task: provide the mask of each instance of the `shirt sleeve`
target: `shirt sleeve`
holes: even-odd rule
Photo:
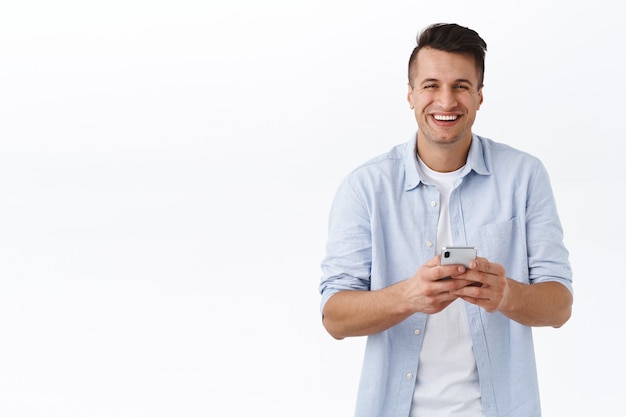
[[[369,211],[364,199],[354,184],[355,180],[354,176],[349,176],[340,185],[331,206],[328,225],[328,238],[326,246],[326,254],[321,264],[322,274],[319,290],[322,296],[321,305],[321,312],[330,297],[336,293],[345,290],[370,290],[370,284],[372,243]]]
[[[564,236],[562,226],[558,214],[555,200],[547,171],[542,163],[538,161],[528,192],[526,223],[528,261],[531,283],[554,281],[560,282],[573,292],[571,267],[569,261],[569,253],[564,244]]]

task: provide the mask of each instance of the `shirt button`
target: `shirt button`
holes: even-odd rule
[[[411,379],[413,378],[413,374],[412,373],[408,373],[406,376],[407,379]]]
[[[433,207],[437,206],[437,202],[435,201],[431,201],[430,205]]]
[[[426,246],[429,248],[433,246],[433,243],[429,241],[427,243],[426,241]]]
[[[416,336],[417,335],[421,334],[421,330],[420,329],[416,329],[414,332]]]

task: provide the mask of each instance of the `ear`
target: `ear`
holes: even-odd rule
[[[482,86],[478,92],[478,103],[477,110],[479,110],[481,105],[482,105],[484,97],[483,96],[483,89]]]
[[[414,109],[413,99],[412,95],[413,91],[413,89],[410,84],[407,84],[408,87],[407,100],[409,104],[411,109]]]

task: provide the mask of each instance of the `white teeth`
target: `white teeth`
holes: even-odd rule
[[[443,121],[453,121],[457,119],[459,117],[455,115],[434,115],[434,117],[436,120]]]

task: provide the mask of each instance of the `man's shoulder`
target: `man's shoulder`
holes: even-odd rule
[[[360,164],[354,168],[344,177],[343,184],[353,189],[359,189],[366,194],[379,192],[385,189],[402,189],[405,176],[407,154],[412,148],[411,143],[407,142],[394,146],[386,152],[379,154]]]
[[[506,143],[497,141],[480,135],[475,135],[475,137],[479,139],[481,143],[484,148],[496,151],[509,152],[531,155],[526,151]]]
[[[351,175],[358,175],[373,171],[393,169],[399,167],[403,167],[406,156],[407,148],[411,145],[408,141],[394,146],[388,151],[375,156],[361,164],[352,170]]]
[[[475,136],[479,141],[485,158],[490,161],[502,160],[511,163],[515,161],[521,163],[535,163],[539,162],[539,158],[529,152],[505,143],[481,136],[475,134]]]

